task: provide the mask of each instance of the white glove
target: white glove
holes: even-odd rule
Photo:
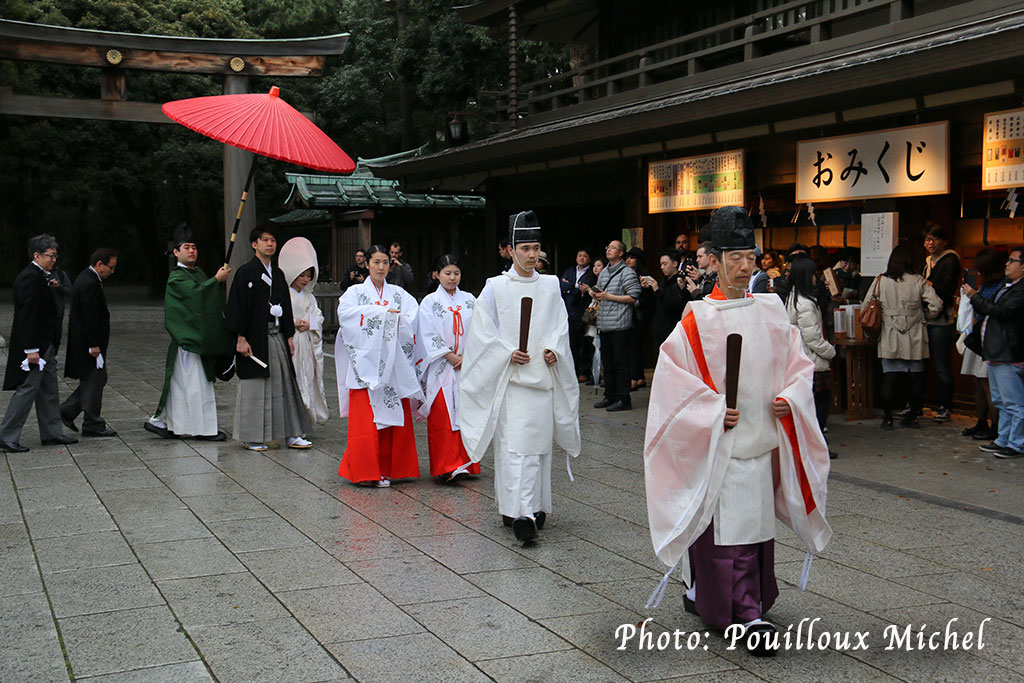
[[[27,357],[21,362],[21,369],[26,372],[30,371],[30,365]],[[41,371],[45,368],[46,362],[41,356],[38,361],[38,369]]]

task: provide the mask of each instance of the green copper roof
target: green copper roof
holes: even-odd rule
[[[355,172],[347,176],[286,173],[286,179],[292,186],[286,204],[293,205],[297,202],[310,209],[336,207],[357,208],[427,208],[477,210],[485,208],[486,202],[483,196],[463,194],[419,193],[408,193],[401,190],[398,181],[376,178],[363,162],[376,160],[366,160],[360,159]]]

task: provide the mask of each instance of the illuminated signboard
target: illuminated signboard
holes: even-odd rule
[[[648,180],[649,214],[677,211],[708,210],[724,206],[744,206],[744,150],[734,150],[715,154],[650,163]]]
[[[1024,186],[1024,159],[1021,154],[1024,150],[1024,109],[986,113],[983,137],[982,164],[982,190],[1006,189]]]
[[[842,200],[944,194],[949,193],[949,134],[948,121],[852,135],[803,141],[797,143],[797,170],[796,203],[838,201]]]

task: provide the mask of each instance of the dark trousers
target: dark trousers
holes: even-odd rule
[[[3,420],[0,424],[0,440],[9,443],[18,443],[30,410],[35,405],[41,440],[49,440],[64,436],[60,420],[55,348],[51,345],[41,356],[47,363],[42,371],[33,367],[12,396]],[[12,349],[8,349],[8,353],[17,353]]]
[[[956,333],[954,325],[927,325],[929,344],[929,354],[933,361],[939,385],[939,408],[951,409],[954,389],[954,381],[952,367],[952,356]]]
[[[885,372],[883,376],[882,395],[884,416],[885,420],[891,420],[893,408],[896,404],[896,387],[897,383],[909,385],[909,403],[912,418],[920,415],[923,400],[924,386],[924,372],[913,373],[895,372]]]
[[[605,380],[605,398],[612,402],[621,400],[630,403],[630,368],[631,364],[629,343],[630,339],[630,330],[621,330],[601,331],[601,357],[603,372]]]
[[[79,379],[79,385],[73,393],[61,404],[61,416],[71,422],[75,421],[80,413],[84,413],[83,431],[103,431],[106,427],[106,423],[100,415],[102,406],[102,397],[104,388],[107,382],[107,371],[105,367],[100,369],[92,368]]]
[[[583,356],[584,334],[584,326],[581,319],[570,315],[568,320],[569,336],[569,341],[573,359],[575,371],[577,376],[591,376],[590,367],[586,365]]]
[[[639,381],[645,380],[644,367],[644,350],[649,324],[642,323],[635,323],[633,328],[630,329],[630,380]]]

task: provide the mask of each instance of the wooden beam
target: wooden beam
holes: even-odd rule
[[[174,123],[162,113],[160,104],[137,102],[105,100],[91,100],[21,95],[14,95],[11,88],[0,88],[0,114],[61,118],[92,119],[128,122],[161,123]]]
[[[0,41],[0,59],[46,62],[79,66],[106,67],[116,66],[121,69],[208,74],[295,77],[321,76],[324,62],[324,56],[256,56],[238,57],[244,64],[241,71],[234,71],[229,64],[237,56],[212,54],[161,51],[125,48],[117,51],[120,58],[115,64],[108,60],[109,45],[84,45],[56,44],[24,39],[8,39]]]

